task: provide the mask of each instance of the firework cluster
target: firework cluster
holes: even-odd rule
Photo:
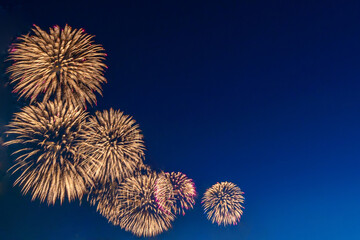
[[[16,156],[15,163],[9,171],[18,176],[13,185],[20,185],[24,194],[30,193],[33,200],[38,199],[51,205],[59,201],[81,199],[85,196],[90,204],[96,206],[98,212],[115,225],[138,236],[151,237],[170,229],[177,215],[184,215],[186,211],[194,207],[197,194],[193,180],[180,172],[157,172],[144,163],[144,140],[139,126],[132,117],[114,109],[97,111],[92,115],[86,112],[87,104],[96,104],[96,94],[101,94],[103,84],[106,80],[103,74],[106,67],[104,63],[106,55],[101,45],[93,43],[93,36],[85,33],[83,29],[74,29],[67,25],[62,29],[56,25],[47,32],[34,25],[32,33],[22,36],[9,48],[9,59],[13,63],[8,69],[10,81],[14,86],[13,92],[18,94],[20,98],[30,99],[29,104],[16,113],[8,126],[8,140],[3,144],[11,146]],[[242,214],[244,198],[240,189],[233,183],[223,182],[216,184],[206,191],[202,201],[205,211],[210,221],[225,225],[238,223]]]

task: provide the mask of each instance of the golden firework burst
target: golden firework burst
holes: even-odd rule
[[[243,193],[240,188],[233,183],[229,182],[220,182],[222,183],[217,183],[207,190],[204,195],[202,201],[204,209],[207,214],[208,219],[212,221],[212,223],[216,222],[219,226],[220,224],[226,225],[231,224],[236,225],[240,219],[243,213],[243,206],[244,200]]]
[[[196,190],[193,181],[184,174],[180,172],[173,172],[169,173],[161,173],[157,181],[156,188],[156,197],[160,206],[166,211],[170,210],[173,214],[185,214],[185,210],[192,208],[195,203]]]
[[[90,160],[89,162],[92,173],[95,180],[104,183],[109,182],[113,182],[117,180],[120,182],[126,177],[132,175],[138,165],[142,163],[142,158],[144,154],[144,148],[143,136],[135,121],[130,116],[122,114],[123,112],[111,109],[108,111],[106,110],[102,112],[97,111],[94,116],[90,117],[85,127],[81,133],[83,141],[79,142],[79,153]]]
[[[171,222],[175,219],[173,214],[162,211],[159,207],[155,195],[155,190],[157,177],[157,173],[151,173],[147,175],[140,175],[127,178],[120,186],[118,192],[118,198],[120,206],[121,215],[120,220],[120,227],[128,231],[130,231],[137,236],[150,237],[155,236],[167,230],[171,227]]]
[[[54,99],[63,101],[70,104],[86,107],[86,103],[96,104],[96,97],[95,92],[101,94],[102,91],[101,84],[106,82],[103,73],[106,66],[103,62],[106,55],[103,48],[98,44],[94,44],[92,35],[85,33],[83,29],[73,29],[67,24],[63,30],[56,26],[50,28],[49,33],[34,25],[33,31],[33,35],[28,34],[19,37],[17,42],[12,45],[9,51],[9,59],[15,62],[7,69],[10,74],[11,82],[15,84],[14,91],[19,93],[19,97],[31,98],[31,102],[37,101],[41,97],[43,102]]]
[[[79,133],[85,121],[87,114],[80,108],[74,108],[70,105],[55,101],[56,102],[40,103],[24,107],[20,112],[16,113],[14,119],[10,122],[9,127],[8,134],[14,135],[15,138],[4,143],[6,145],[16,144],[21,148],[13,153],[18,155],[16,163],[11,169],[13,173],[17,172],[21,173],[13,185],[18,184],[22,186],[22,192],[25,194],[31,190],[32,200],[39,198],[41,202],[46,200],[48,204],[54,204],[58,198],[61,204],[66,197],[70,202],[76,198],[82,198],[88,184],[93,184],[88,172],[88,165],[84,159],[78,158],[76,146],[79,140]]]

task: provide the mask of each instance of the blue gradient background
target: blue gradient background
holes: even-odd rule
[[[2,60],[6,57],[8,45],[19,35],[26,34],[34,23],[43,28],[67,23],[74,27],[84,27],[87,32],[96,35],[96,42],[103,44],[108,54],[106,76],[109,83],[104,86],[103,97],[98,98],[98,110],[112,107],[133,115],[143,130],[147,147],[146,162],[156,169],[184,172],[195,181],[199,195],[195,208],[175,221],[171,230],[153,239],[273,240],[336,239],[359,240],[360,236],[359,218],[360,212],[359,164],[360,152],[360,1],[282,1],[278,0],[226,1],[37,1],[8,0],[0,5],[0,52]],[[49,207],[20,194],[20,188],[11,186],[15,178],[5,172],[12,162],[9,149],[0,147],[0,240],[95,240],[138,239],[110,224],[84,201],[80,207],[77,202]],[[203,214],[200,199],[205,190],[218,181],[231,181],[239,185],[246,194],[245,211],[239,226],[219,227],[210,223]],[[13,112],[25,104],[10,94],[11,88],[6,83],[5,64],[1,63],[0,124],[2,133]]]

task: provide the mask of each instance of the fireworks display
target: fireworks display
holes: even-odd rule
[[[79,133],[85,121],[86,114],[83,110],[55,101],[56,102],[41,103],[24,107],[20,112],[15,114],[13,121],[9,125],[10,130],[6,132],[15,136],[15,138],[5,143],[5,145],[18,144],[21,148],[13,154],[19,154],[16,160],[16,164],[12,168],[13,172],[20,172],[21,174],[14,183],[22,186],[22,192],[25,194],[31,190],[33,200],[38,198],[42,201],[46,200],[48,204],[54,204],[58,198],[61,204],[66,197],[70,201],[76,198],[81,198],[85,191],[87,184],[93,182],[88,174],[87,163],[76,156],[76,146],[79,140]]]
[[[185,210],[192,208],[195,203],[196,190],[193,181],[184,174],[180,172],[173,172],[169,173],[164,173],[160,175],[157,181],[156,194],[157,199],[160,207],[165,210],[169,210],[175,214],[185,214]]]
[[[12,173],[18,175],[14,185],[21,185],[23,194],[31,193],[32,200],[39,199],[53,205],[59,200],[61,205],[65,199],[71,201],[77,198],[81,200],[85,193],[90,204],[96,206],[98,212],[112,223],[140,237],[152,237],[170,229],[176,216],[194,207],[196,194],[194,181],[181,172],[162,173],[158,174],[143,163],[145,147],[142,134],[138,124],[132,117],[114,109],[99,111],[89,118],[85,110],[87,104],[96,104],[96,93],[101,94],[101,85],[106,82],[103,73],[106,66],[103,62],[106,55],[101,45],[94,44],[92,35],[86,34],[83,29],[73,29],[67,25],[62,29],[55,25],[47,33],[34,24],[33,33],[21,36],[10,48],[9,58],[13,63],[8,69],[15,92],[19,94],[19,98],[30,98],[30,105],[23,108],[14,117],[8,126],[9,139],[4,145],[14,145],[16,158],[15,163],[10,169]],[[243,193],[234,183],[222,182],[214,185],[205,192],[202,203],[209,220],[220,225],[237,224],[241,219],[244,200]]]
[[[93,176],[97,180],[103,183],[110,181],[112,182],[116,180],[121,181],[126,177],[131,175],[135,170],[137,165],[142,163],[142,157],[144,154],[144,147],[143,136],[135,121],[130,116],[122,114],[124,113],[122,112],[111,109],[109,111],[97,112],[96,111],[95,116],[90,117],[81,135],[83,140],[79,145],[79,152],[91,161],[89,161]]]
[[[222,183],[217,183],[207,190],[204,195],[202,201],[204,209],[207,214],[208,219],[215,223],[215,222],[219,225],[225,225],[231,224],[236,225],[240,219],[243,212],[242,210],[244,201],[243,193],[240,188],[233,183],[229,182],[220,182]]]
[[[174,215],[161,210],[158,206],[155,195],[155,190],[157,177],[157,173],[151,173],[147,175],[141,175],[127,178],[120,186],[118,192],[118,198],[120,206],[121,215],[120,222],[120,227],[138,236],[149,237],[155,236],[167,230],[171,227],[171,223],[174,219]]]
[[[9,59],[15,62],[8,68],[8,72],[11,73],[10,77],[15,85],[14,92],[18,92],[20,97],[31,98],[31,102],[36,101],[41,95],[43,103],[53,99],[61,100],[74,105],[85,106],[87,102],[91,104],[96,104],[96,97],[95,92],[101,94],[101,84],[107,82],[102,73],[107,66],[103,63],[106,55],[100,45],[93,43],[93,36],[85,33],[83,29],[73,29],[67,25],[61,31],[58,25],[51,28],[49,33],[40,29],[38,26],[34,25],[33,31],[33,35],[30,34],[19,37],[17,42],[12,45],[9,52]]]

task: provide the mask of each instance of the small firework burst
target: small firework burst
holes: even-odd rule
[[[222,183],[217,183],[207,190],[204,195],[202,201],[204,209],[207,214],[208,219],[212,221],[213,224],[215,222],[219,225],[223,224],[225,226],[229,224],[235,225],[239,222],[241,217],[243,213],[243,206],[244,200],[243,193],[240,188],[233,183],[229,182],[220,182]]]
[[[12,45],[9,52],[9,59],[15,62],[7,69],[10,74],[11,82],[15,84],[14,91],[19,93],[19,97],[31,98],[31,103],[37,100],[41,97],[43,102],[54,99],[63,101],[70,104],[86,107],[86,103],[96,104],[96,97],[95,92],[101,94],[102,89],[101,85],[106,82],[103,73],[106,66],[103,62],[106,55],[103,48],[99,45],[93,43],[93,36],[85,33],[82,29],[73,29],[67,25],[61,31],[58,25],[50,29],[49,34],[34,24],[33,35],[28,34],[19,37],[17,42]]]
[[[61,204],[66,197],[70,201],[76,198],[81,198],[86,190],[87,185],[92,183],[91,177],[89,176],[86,161],[77,156],[77,150],[76,146],[79,140],[79,133],[85,121],[86,114],[81,108],[73,108],[72,105],[63,104],[55,101],[56,102],[41,103],[25,107],[19,112],[15,114],[15,118],[10,123],[7,133],[15,136],[14,139],[4,143],[6,145],[17,144],[21,148],[13,153],[21,155],[16,158],[16,163],[11,169],[15,172],[21,172],[14,185],[18,184],[22,186],[22,192],[25,194],[31,190],[32,200],[39,198],[41,202],[46,200],[48,204],[54,204],[58,198]]]
[[[142,158],[144,154],[144,147],[143,136],[135,121],[130,116],[122,114],[123,112],[111,110],[101,112],[97,111],[94,116],[90,117],[85,127],[81,133],[83,141],[80,142],[79,147],[79,154],[80,154],[89,159],[90,167],[95,180],[103,183],[117,181],[121,182],[126,177],[132,175],[138,165],[142,163]]]
[[[162,207],[165,211],[170,209],[173,214],[185,214],[185,210],[192,208],[195,203],[196,189],[193,181],[184,174],[180,172],[173,172],[169,173],[164,173],[160,175],[157,181],[156,196],[160,207]]]
[[[165,212],[160,209],[155,198],[155,188],[157,177],[157,173],[151,173],[148,175],[140,175],[127,178],[120,186],[118,190],[118,198],[120,206],[121,215],[120,220],[120,227],[131,232],[137,236],[150,237],[155,236],[167,230],[171,227],[171,223],[174,219],[174,215]]]

